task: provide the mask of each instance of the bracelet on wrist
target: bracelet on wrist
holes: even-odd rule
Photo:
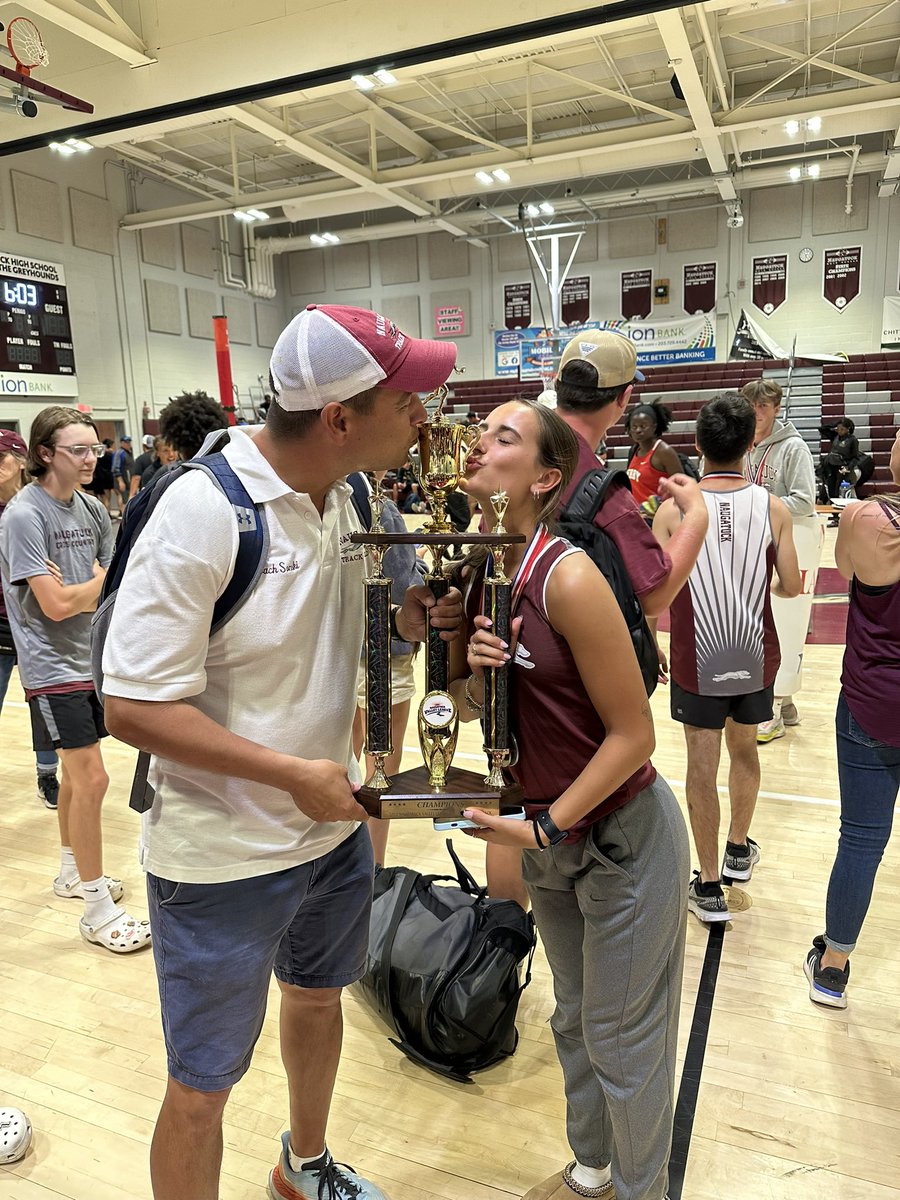
[[[484,710],[483,702],[478,702],[472,694],[470,688],[475,675],[470,675],[466,680],[464,691],[464,696],[467,707],[472,712],[478,715],[482,715]]]
[[[545,835],[550,846],[554,846],[565,840],[568,835],[568,830],[559,830],[548,810],[540,810],[536,815],[535,821]]]
[[[538,850],[542,852],[546,850],[548,844],[541,841],[540,828],[536,819],[531,820],[535,840]]]

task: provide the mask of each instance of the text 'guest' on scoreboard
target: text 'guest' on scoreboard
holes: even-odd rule
[[[78,390],[64,271],[62,266],[0,251],[0,397],[23,396],[78,396]]]

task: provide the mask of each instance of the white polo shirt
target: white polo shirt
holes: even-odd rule
[[[134,547],[119,592],[103,655],[105,694],[144,701],[185,700],[234,733],[272,749],[305,758],[326,758],[348,767],[352,781],[360,778],[351,747],[357,672],[363,638],[365,553],[348,538],[361,527],[344,482],[330,488],[321,518],[307,495],[293,492],[256,449],[253,438],[258,428],[235,428],[224,453],[254,501],[263,505],[271,543],[266,569],[244,606],[213,637],[209,635],[213,605],[231,578],[239,540],[233,508],[215,485],[200,472],[189,472],[166,492]],[[143,820],[141,859],[144,869],[172,881],[214,883],[272,873],[322,856],[354,832],[357,823],[315,823],[299,811],[288,794],[272,787],[153,757],[150,776],[157,798]]]

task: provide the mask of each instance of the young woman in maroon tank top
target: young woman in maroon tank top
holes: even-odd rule
[[[841,807],[840,840],[827,891],[825,934],[815,938],[804,965],[811,1000],[822,1005],[845,1009],[850,955],[856,945],[872,895],[876,873],[891,832],[893,813],[900,787],[900,529],[900,497],[899,493],[848,506],[841,517],[835,555],[838,570],[851,582],[850,604],[836,725]],[[890,454],[893,480],[900,487],[900,432]]]
[[[526,537],[506,561],[513,579],[513,644],[505,647],[480,614],[484,564],[474,561],[467,582],[468,645],[451,644],[451,686],[463,720],[479,719],[485,667],[512,660],[510,717],[520,756],[509,770],[525,789],[527,821],[508,821],[470,810],[480,828],[470,834],[493,847],[512,847],[521,855],[523,876],[553,976],[557,1006],[552,1021],[568,1102],[567,1132],[575,1161],[530,1191],[524,1200],[571,1200],[575,1195],[660,1200],[665,1196],[672,1127],[674,1059],[682,971],[689,855],[685,824],[673,794],[648,761],[655,744],[651,712],[624,619],[604,577],[586,555],[552,534],[545,524],[574,469],[579,452],[573,433],[553,411],[525,402],[512,402],[495,409],[482,425],[482,440],[469,457],[463,488],[490,512],[490,496],[502,488],[509,498],[505,527]]]

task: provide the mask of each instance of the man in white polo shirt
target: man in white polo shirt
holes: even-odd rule
[[[106,641],[103,662],[107,725],[116,736],[152,752],[153,806],[145,815],[142,840],[170,1078],[150,1153],[155,1200],[216,1200],[221,1162],[223,1111],[230,1089],[246,1071],[261,1028],[272,968],[281,988],[281,1041],[290,1094],[290,1131],[269,1181],[270,1197],[292,1200],[322,1197],[385,1200],[379,1188],[334,1161],[325,1146],[326,1121],[341,1047],[341,989],[364,973],[373,869],[371,846],[354,793],[359,773],[350,748],[363,625],[364,552],[349,539],[359,525],[344,478],[356,469],[386,469],[404,459],[426,412],[418,395],[445,381],[455,361],[455,345],[409,338],[378,313],[340,306],[311,306],[292,320],[273,350],[271,369],[275,395],[265,426],[233,429],[224,455],[263,514],[269,535],[268,562],[254,590],[232,619],[210,636],[211,613],[234,568],[238,537],[233,507],[202,472],[190,472],[167,490],[132,550]],[[428,620],[452,639],[462,617],[458,591],[437,604],[427,588],[411,588],[396,615],[396,628],[405,640],[422,640]],[[138,663],[131,650],[136,643],[145,648]]]

